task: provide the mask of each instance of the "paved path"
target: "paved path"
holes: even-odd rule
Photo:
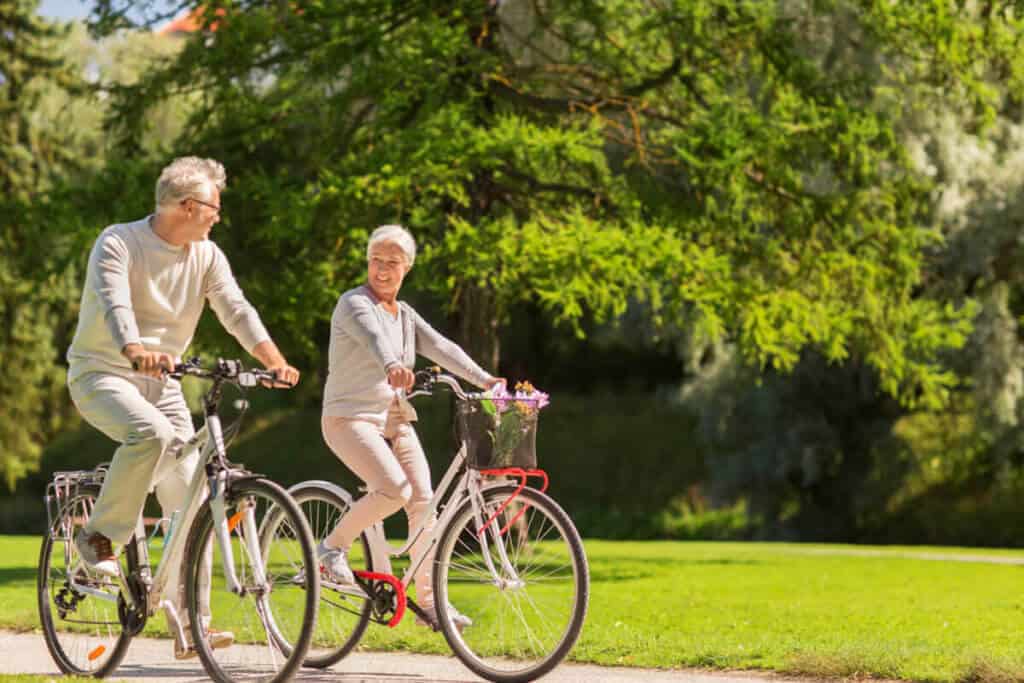
[[[329,683],[476,683],[480,680],[453,657],[383,653],[356,653],[326,671],[302,671],[296,680]],[[645,683],[781,683],[798,680],[769,675],[757,676],[748,674],[618,668],[587,665],[564,664],[543,679],[544,683],[624,683],[641,681]],[[172,659],[170,640],[134,639],[123,663],[110,679],[121,681],[141,681],[153,683],[190,683],[209,680],[197,660],[179,662]],[[41,635],[0,632],[0,673],[28,673],[58,676],[59,672],[51,659]],[[797,683],[808,683],[809,679],[803,678]]]

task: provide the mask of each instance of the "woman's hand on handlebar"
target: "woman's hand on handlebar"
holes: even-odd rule
[[[409,390],[413,387],[415,380],[415,375],[413,371],[403,365],[395,364],[390,367],[387,372],[388,383],[392,388],[397,389]]]
[[[286,364],[272,367],[267,367],[266,370],[275,374],[275,379],[273,382],[263,381],[264,386],[274,388],[290,388],[295,386],[298,382],[300,378],[300,373],[295,367]]]
[[[500,377],[494,377],[492,381],[487,384],[485,384],[483,388],[487,390],[493,390],[500,385],[507,390],[507,382],[506,378]]]

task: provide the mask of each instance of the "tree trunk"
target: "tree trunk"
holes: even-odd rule
[[[452,316],[456,335],[456,340],[469,355],[485,370],[493,374],[498,374],[500,355],[499,321],[500,315],[494,293],[476,285],[467,283],[460,287],[456,303],[456,309]]]

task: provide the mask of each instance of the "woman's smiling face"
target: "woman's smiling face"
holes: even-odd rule
[[[396,298],[405,275],[409,269],[406,256],[401,247],[391,241],[374,244],[370,251],[368,263],[368,284],[378,298],[389,301]]]

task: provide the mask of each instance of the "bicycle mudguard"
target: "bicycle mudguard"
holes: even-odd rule
[[[296,484],[287,489],[288,494],[293,496],[298,492],[306,488],[320,488],[325,489],[341,498],[350,508],[354,501],[351,494],[347,492],[344,488],[334,483],[324,480],[307,480]]]
[[[225,485],[226,490],[230,490],[234,486],[245,483],[249,481],[260,480],[269,481],[275,483],[264,475],[240,470],[228,470]]]

